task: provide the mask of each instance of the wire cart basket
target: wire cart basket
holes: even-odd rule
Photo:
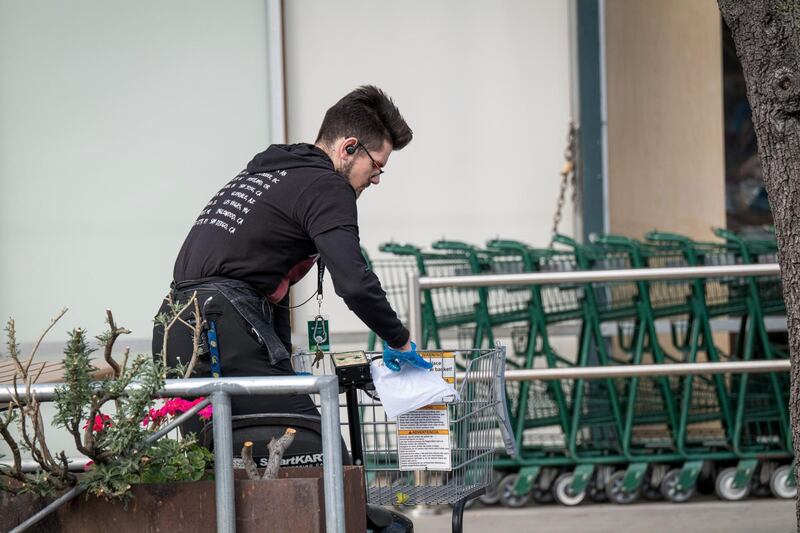
[[[449,469],[406,470],[401,467],[397,420],[388,418],[377,395],[360,390],[351,392],[358,398],[357,410],[348,405],[348,420],[342,426],[350,424],[354,413],[358,418],[368,503],[385,506],[400,506],[453,504],[453,531],[460,531],[464,506],[467,500],[480,496],[493,483],[493,467],[495,451],[504,447],[506,455],[515,456],[516,451],[507,411],[504,380],[506,348],[498,345],[494,348],[453,351],[419,351],[421,356],[434,363],[433,372],[437,372],[457,390],[459,398],[423,408],[446,409],[450,452]],[[465,369],[456,376],[456,359],[465,364]],[[368,353],[368,359],[378,357],[380,353]],[[342,432],[353,437],[352,427]],[[325,372],[331,372],[326,359]],[[358,460],[358,453],[354,451],[354,460]],[[358,449],[351,441],[351,450]]]
[[[468,354],[462,353],[467,361],[463,379],[457,384],[460,400],[447,404],[449,419],[452,471],[427,471],[425,476],[419,471],[401,471],[398,464],[397,421],[388,419],[379,402],[364,395],[360,403],[363,444],[367,477],[368,502],[381,505],[448,504],[479,495],[492,481],[492,466],[494,453],[498,443],[498,422],[506,421],[503,383],[505,348],[500,347],[490,350],[470,350]],[[432,358],[455,355],[451,352],[422,352],[423,357]]]

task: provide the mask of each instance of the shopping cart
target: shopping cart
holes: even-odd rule
[[[377,353],[354,352],[354,357],[333,354],[325,366],[324,372],[335,371],[346,399],[348,435],[353,462],[364,466],[368,502],[376,505],[401,507],[418,505],[453,504],[453,532],[461,532],[466,501],[480,496],[493,481],[493,460],[497,447],[505,447],[507,455],[515,456],[515,451],[506,408],[504,378],[506,347],[498,346],[492,349],[466,350],[461,352],[433,351],[419,352],[422,356],[434,362],[434,372],[439,372],[445,380],[453,382],[460,399],[439,405],[447,411],[450,448],[450,468],[443,470],[401,470],[397,422],[388,418],[374,390],[369,370],[352,361],[370,361],[381,356]],[[466,362],[466,367],[456,380],[455,366],[446,362],[457,357]]]

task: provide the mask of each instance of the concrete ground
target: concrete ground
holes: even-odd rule
[[[612,532],[616,533],[667,532],[692,533],[696,532],[755,533],[795,533],[794,501],[770,499],[753,499],[742,502],[723,502],[710,498],[681,504],[659,503],[638,503],[627,506],[610,504],[586,504],[572,508],[556,505],[531,506],[519,509],[509,509],[476,505],[466,511],[464,533],[536,533],[540,532],[555,533]],[[410,513],[414,521],[416,533],[441,533],[450,531],[451,516],[448,512],[436,515]]]

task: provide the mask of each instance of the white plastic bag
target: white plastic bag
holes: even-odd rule
[[[394,419],[398,416],[432,403],[447,403],[459,400],[458,394],[452,386],[443,380],[439,373],[418,368],[408,364],[403,364],[399,372],[393,371],[384,366],[383,361],[379,359],[372,362],[371,367],[371,373],[375,387],[388,419]]]

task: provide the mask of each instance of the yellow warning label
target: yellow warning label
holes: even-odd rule
[[[429,404],[423,408],[398,416],[396,426],[397,435],[398,467],[400,471],[421,470],[431,470],[448,471],[452,470],[451,455],[451,438],[449,418],[449,410],[445,404]]]
[[[448,407],[444,404],[431,404],[420,408],[417,410],[444,410]]]
[[[450,431],[446,430],[439,430],[432,429],[428,430],[399,430],[398,433],[400,435],[448,435]]]
[[[455,352],[437,352],[421,351],[417,353],[419,353],[422,357],[433,358],[455,358]]]

